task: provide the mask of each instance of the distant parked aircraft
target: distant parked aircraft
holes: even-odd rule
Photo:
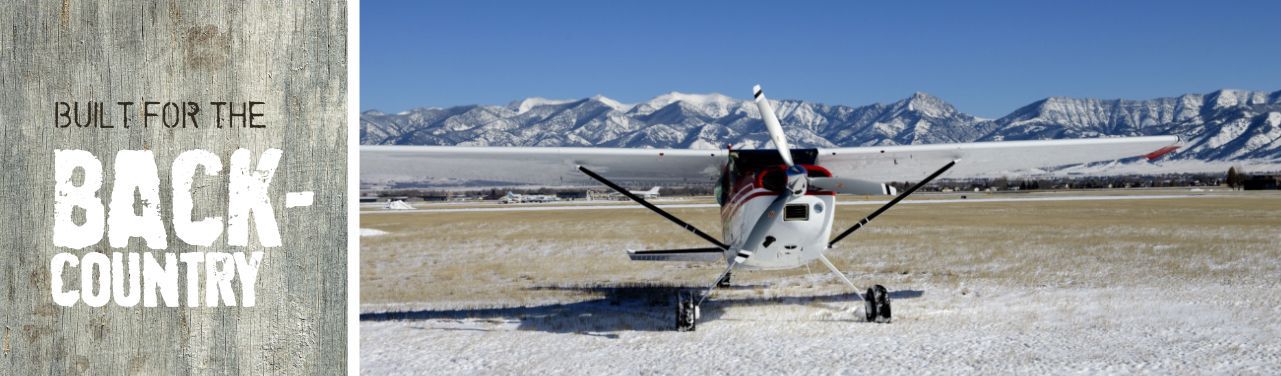
[[[517,194],[509,191],[505,196],[499,199],[499,204],[524,203],[540,203],[561,201],[560,198],[554,195],[529,195]]]
[[[652,199],[659,198],[659,191],[661,187],[655,186],[646,191],[628,191],[630,194],[647,199]],[[591,195],[589,191],[589,199],[619,200],[621,201],[630,199],[625,195],[618,192],[611,192],[600,195]]]
[[[631,194],[644,198],[648,199],[657,198],[659,197],[659,192],[660,186],[653,186],[650,190],[646,191],[630,191]]]

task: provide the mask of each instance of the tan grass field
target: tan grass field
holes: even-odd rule
[[[1251,283],[1281,275],[1281,193],[1212,192],[1205,197],[1135,200],[965,203],[899,205],[831,251],[827,255],[860,286],[878,283],[891,287],[992,285],[1019,287],[1057,286],[1158,287],[1177,282]],[[382,230],[389,234],[361,238],[361,311],[380,311],[394,307],[503,307],[592,297],[592,293],[550,289],[546,287],[620,285],[646,283],[704,286],[720,271],[720,265],[628,261],[624,249],[655,249],[705,246],[701,240],[644,209],[630,209],[511,212],[385,213],[361,216],[361,228]],[[849,291],[817,264],[808,269],[735,273],[735,283],[760,287],[754,292],[734,291],[726,294],[778,293],[784,286],[837,294]],[[710,233],[720,235],[716,208],[683,208],[670,211]],[[838,206],[836,232],[873,210],[875,205]],[[1135,191],[1106,191],[1129,195]]]
[[[702,241],[643,209],[411,212],[362,215],[362,228],[387,232],[361,238],[361,365],[370,374],[1109,374],[1281,374],[1281,192],[1205,192],[1205,196],[1187,197],[1188,190],[972,195],[976,198],[1111,195],[1184,195],[1173,198],[1075,201],[941,202],[900,205],[827,253],[857,285],[885,284],[893,296],[894,322],[886,325],[863,322],[859,299],[820,266],[783,271],[735,273],[734,288],[720,290],[705,302],[696,332],[673,332],[672,290],[649,285],[700,287],[714,279],[721,266],[628,261],[624,248],[703,247]],[[719,232],[715,207],[672,209],[709,232]],[[838,228],[859,219],[876,205],[838,205]],[[953,194],[921,196],[933,200],[960,197]]]

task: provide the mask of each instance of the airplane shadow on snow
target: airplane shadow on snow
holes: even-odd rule
[[[599,294],[603,297],[572,303],[560,303],[522,307],[504,308],[417,310],[360,314],[360,321],[414,321],[437,320],[485,320],[496,323],[516,323],[519,330],[596,335],[615,339],[617,334],[601,334],[626,330],[637,331],[673,331],[675,323],[675,298],[678,291],[701,291],[702,287],[668,286],[625,286],[621,287],[536,287],[529,290],[560,290]],[[715,295],[702,303],[700,323],[718,320],[729,307],[781,305],[807,305],[819,303],[847,303],[862,307],[861,297],[853,293],[835,295],[774,297],[719,297]],[[900,290],[890,292],[891,299],[917,298],[924,294],[919,290]],[[759,285],[736,285],[720,290],[750,290],[763,287]],[[456,328],[433,328],[418,329],[484,331],[489,329],[472,327]],[[850,315],[848,322],[863,322],[861,316]]]

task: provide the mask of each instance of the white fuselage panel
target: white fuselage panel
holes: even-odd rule
[[[765,189],[756,188],[725,218],[724,235],[731,248],[727,256],[732,258],[739,250],[752,251],[752,255],[740,265],[749,269],[785,269],[798,267],[818,258],[826,248],[833,224],[835,201],[833,195],[810,195],[796,196],[788,201],[787,205],[805,205],[805,219],[786,220],[784,213],[772,213],[762,216],[778,195]],[[760,244],[746,244],[752,231],[760,220],[775,221],[766,234],[768,239]]]

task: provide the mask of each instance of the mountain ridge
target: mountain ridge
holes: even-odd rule
[[[837,147],[1174,134],[1184,139],[1184,148],[1163,158],[1174,160],[1227,161],[1262,159],[1272,161],[1281,160],[1281,91],[1270,92],[1224,89],[1206,93],[1138,100],[1081,98],[1054,96],[1037,100],[996,119],[985,119],[962,112],[944,100],[921,91],[889,104],[876,103],[860,106],[836,105],[790,99],[771,100],[791,142],[797,147]],[[361,144],[504,146],[565,146],[716,149],[731,143],[737,148],[762,148],[771,144],[753,101],[716,94],[669,92],[639,103],[627,104],[600,95],[579,99],[524,98],[502,105],[469,105],[444,108],[423,107],[391,115],[373,109],[361,112]]]

